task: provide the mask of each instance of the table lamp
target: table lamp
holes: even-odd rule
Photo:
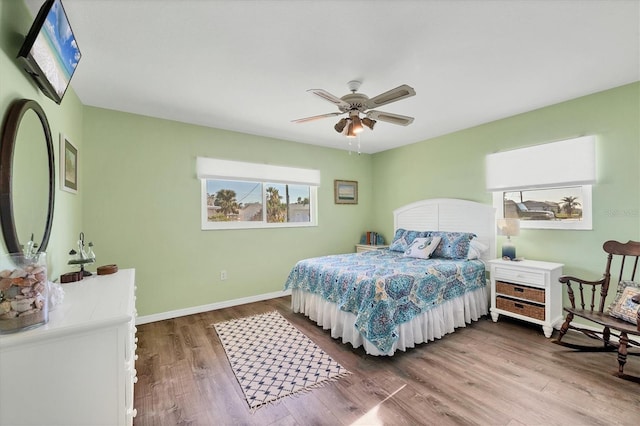
[[[514,245],[511,240],[511,236],[515,236],[519,235],[520,227],[520,223],[519,219],[515,218],[505,218],[503,219],[499,219],[497,222],[498,235],[507,236],[507,240],[503,243],[502,248],[502,257],[512,260],[516,259],[516,249]]]

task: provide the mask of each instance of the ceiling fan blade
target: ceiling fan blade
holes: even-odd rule
[[[349,109],[349,104],[341,99],[330,93],[322,89],[310,89],[306,91],[313,93],[323,99],[337,106],[341,109]]]
[[[324,118],[337,116],[342,114],[344,113],[338,112],[333,112],[335,113],[330,113],[314,116],[299,119],[293,120],[292,121],[292,122],[297,123],[302,123],[306,122],[313,121]]]
[[[413,117],[406,116],[390,113],[379,111],[370,111],[365,115],[369,118],[375,120],[382,121],[398,125],[406,126],[410,124],[414,121]]]
[[[404,84],[374,97],[367,101],[367,108],[374,108],[393,102],[409,97],[413,96],[416,94],[414,89],[408,85]]]

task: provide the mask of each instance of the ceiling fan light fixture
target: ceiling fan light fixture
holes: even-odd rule
[[[367,117],[366,117],[361,120],[361,123],[367,127],[371,130],[373,130],[374,127],[377,122],[376,120],[371,119]]]
[[[334,128],[338,133],[342,133],[347,124],[348,121],[347,118],[343,118],[337,122],[334,127]]]
[[[397,114],[387,113],[373,109],[374,108],[412,96],[416,94],[413,88],[405,84],[371,98],[361,93],[357,93],[362,82],[358,80],[353,80],[348,83],[350,94],[338,97],[322,89],[310,89],[309,92],[338,107],[339,112],[328,113],[294,120],[291,120],[296,123],[302,123],[328,117],[333,117],[345,114],[347,116],[333,125],[337,133],[343,134],[348,138],[354,138],[364,131],[364,125],[372,131],[378,120],[397,125],[407,126],[413,122],[415,118]],[[364,118],[359,118],[362,113]]]

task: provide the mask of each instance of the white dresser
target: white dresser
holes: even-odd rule
[[[135,360],[135,269],[126,269],[110,275],[88,277],[79,282],[63,284],[65,294],[63,303],[50,312],[48,324],[35,329],[0,336],[0,425],[131,425],[136,412],[133,406],[133,386],[136,379]]]

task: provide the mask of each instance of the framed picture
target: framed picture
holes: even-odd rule
[[[334,195],[336,204],[358,204],[358,185],[357,181],[334,180]]]
[[[61,189],[73,193],[77,193],[78,187],[78,153],[77,149],[67,137],[61,133],[60,136],[60,183]]]

